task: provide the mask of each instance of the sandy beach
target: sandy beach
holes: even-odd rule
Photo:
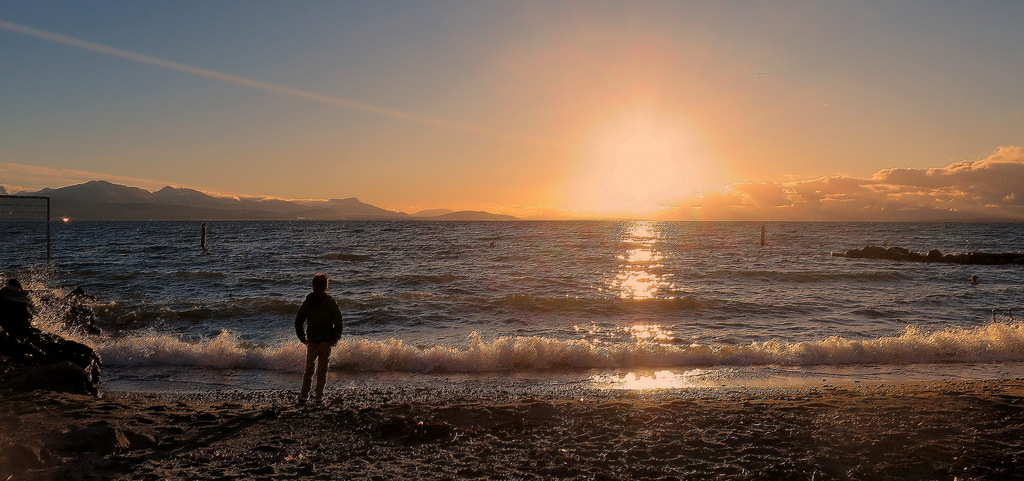
[[[241,391],[188,394],[104,393],[101,398],[55,393],[3,393],[0,411],[0,479],[19,480],[95,479],[574,479],[1012,479],[1024,473],[1024,380],[843,385],[781,389],[741,388],[629,391],[583,389],[557,392],[513,390],[492,382],[433,389],[412,385],[335,389],[321,406],[296,406],[291,393],[280,391]]]

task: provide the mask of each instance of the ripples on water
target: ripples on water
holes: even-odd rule
[[[3,223],[9,238],[0,261],[3,276],[22,276],[38,292],[61,292],[80,286],[101,299],[96,308],[102,326],[120,342],[107,341],[110,352],[152,352],[159,348],[138,339],[162,340],[164,347],[180,341],[215,343],[226,331],[236,346],[282,346],[293,341],[292,319],[314,273],[322,271],[332,276],[331,292],[341,302],[349,334],[376,345],[378,355],[389,352],[405,359],[444,356],[422,349],[456,349],[452,363],[464,363],[474,339],[529,338],[534,343],[550,341],[575,355],[580,366],[625,362],[604,350],[640,343],[682,350],[657,354],[678,363],[725,362],[739,358],[720,352],[698,356],[699,349],[721,349],[781,341],[780,351],[838,336],[846,342],[874,342],[914,330],[925,335],[946,330],[982,328],[992,320],[992,310],[1020,307],[1022,266],[963,266],[831,257],[830,252],[886,243],[917,251],[986,252],[1024,251],[1021,224],[767,223],[768,245],[759,247],[760,223],[554,222],[209,222],[209,250],[200,250],[198,222],[73,222],[53,225],[54,257],[48,268],[40,258],[39,228]],[[762,353],[760,362],[780,362],[776,354]],[[979,274],[982,284],[970,286],[970,275]],[[422,366],[435,362],[421,359],[412,363]],[[515,349],[493,343],[491,349]],[[408,348],[420,353],[394,354]]]

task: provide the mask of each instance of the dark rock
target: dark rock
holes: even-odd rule
[[[46,436],[42,439],[55,451],[62,452],[93,452],[103,454],[109,453],[117,449],[127,449],[130,444],[128,440],[120,430],[111,426],[95,426]]]
[[[0,452],[0,472],[10,472],[42,467],[51,456],[50,452],[43,443],[37,440],[30,440],[25,442],[12,445]]]
[[[910,256],[910,252],[908,249],[900,247],[890,247],[885,250],[885,257],[890,259],[897,260],[906,260]]]
[[[157,443],[152,436],[128,430],[124,430],[110,426],[94,426],[86,428],[47,435],[40,439],[53,450],[60,452],[90,452],[105,454],[116,450],[120,451],[153,448]]]
[[[248,474],[260,476],[273,475],[279,474],[276,467],[272,465],[268,465],[248,470]]]
[[[0,366],[0,385],[6,388],[23,390],[46,389],[64,392],[98,394],[94,384],[99,382],[101,363],[99,355],[89,346],[32,327],[30,319],[22,319],[20,312],[21,304],[8,300],[0,303],[7,306],[0,309],[0,353],[3,353],[3,366]],[[62,363],[71,363],[87,373],[88,386],[83,387],[79,381],[78,373],[62,368],[52,368],[59,376],[51,380],[39,375],[24,377],[26,370]],[[16,313],[14,308],[9,306],[20,306]]]
[[[934,249],[925,254],[910,251],[901,247],[892,247],[886,248],[874,246],[867,246],[862,249],[852,249],[843,254],[832,253],[838,257],[884,259],[902,261],[929,262],[936,262],[960,264],[995,265],[1013,264],[1024,265],[1024,253],[984,253],[974,252],[963,254],[943,254],[938,249]]]
[[[128,430],[121,430],[129,443],[129,449],[149,449],[155,447],[160,443],[151,435]]]
[[[396,439],[406,444],[431,442],[451,435],[453,431],[452,427],[446,423],[417,421],[404,417],[399,417],[386,420],[378,424],[377,431],[381,437]]]
[[[863,257],[874,258],[885,258],[886,253],[886,249],[882,247],[874,246],[867,246],[860,250]]]
[[[91,380],[91,375],[80,367],[68,361],[52,364],[21,367],[10,371],[8,379],[0,384],[0,388],[23,391],[43,390],[97,396],[98,392]]]

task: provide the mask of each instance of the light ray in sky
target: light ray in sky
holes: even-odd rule
[[[0,29],[49,41],[146,64],[243,86],[258,90],[280,94],[347,109],[420,124],[546,146],[573,149],[573,146],[536,137],[526,136],[468,124],[360,102],[339,97],[314,93],[285,86],[251,79],[145,55],[130,51],[0,20]]]

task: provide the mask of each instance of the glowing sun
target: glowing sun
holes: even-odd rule
[[[569,181],[569,202],[578,209],[609,216],[641,217],[650,216],[682,200],[694,197],[696,191],[711,182],[708,162],[698,146],[690,129],[678,122],[664,122],[643,115],[627,118],[613,123],[596,133],[592,145],[574,178]]]

